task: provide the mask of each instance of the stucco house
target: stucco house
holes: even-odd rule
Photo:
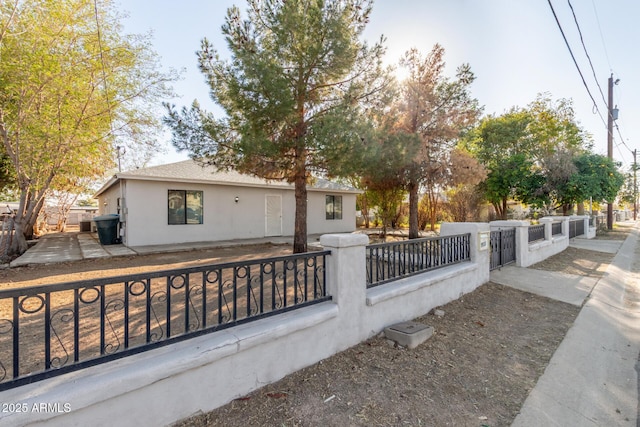
[[[134,246],[255,238],[273,236],[292,236],[294,232],[294,217],[295,209],[294,186],[285,182],[269,181],[231,171],[220,171],[212,166],[204,166],[192,160],[139,169],[115,174],[94,196],[99,202],[99,214],[120,214],[120,235],[125,246]],[[307,232],[311,234],[342,232],[351,232],[355,230],[356,195],[361,191],[323,179],[317,179],[308,189]]]

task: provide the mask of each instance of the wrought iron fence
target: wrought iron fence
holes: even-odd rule
[[[569,223],[569,237],[571,238],[575,238],[573,237],[584,235],[584,222],[583,218],[578,220],[571,220]]]
[[[561,235],[562,233],[562,222],[553,222],[552,225],[552,236]]]
[[[545,227],[544,223],[539,225],[528,226],[528,242],[530,243],[535,242],[540,240],[544,240],[545,236]]]
[[[330,250],[254,260],[58,284],[0,290],[0,391],[140,352],[256,319],[331,299],[326,292],[325,262]]]
[[[516,261],[516,232],[515,228],[507,228],[505,229],[492,230],[490,233],[490,244],[491,248],[490,259],[490,270],[492,271],[503,266],[510,264]]]
[[[368,245],[366,249],[366,264],[367,288],[377,286],[395,280],[423,272],[470,260],[470,233],[458,235],[416,239],[404,241]]]

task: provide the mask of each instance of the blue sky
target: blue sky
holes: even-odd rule
[[[538,93],[547,92],[554,98],[572,98],[579,123],[594,136],[596,153],[606,154],[607,126],[597,113],[570,55],[546,0],[377,0],[364,37],[372,42],[384,35],[387,40],[387,62],[394,65],[407,49],[415,47],[426,53],[438,42],[445,48],[448,75],[453,76],[456,67],[462,63],[469,63],[476,76],[472,91],[486,114],[500,114],[514,106],[524,106],[533,101]],[[640,60],[634,48],[640,45],[640,3],[632,0],[572,0],[573,7],[600,86],[606,99],[608,78],[612,72],[620,82],[614,89],[614,102],[620,110],[618,124],[620,131],[614,130],[614,159],[630,165],[633,158],[630,152],[639,146],[640,135],[635,118],[640,116],[640,84],[636,78],[640,69]],[[196,98],[206,108],[215,112],[219,111],[210,99],[204,79],[198,70],[195,53],[203,37],[207,37],[224,56],[228,52],[220,30],[227,8],[234,4],[245,10],[246,0],[121,0],[121,9],[130,15],[124,22],[126,32],[133,33],[153,32],[153,44],[164,68],[184,69],[183,78],[173,86],[180,98],[169,100],[178,105],[188,105]],[[552,0],[553,6],[600,113],[606,121],[607,109],[583,49],[569,4],[566,0]],[[168,153],[154,159],[153,164],[182,160],[188,156],[171,148],[167,137]]]

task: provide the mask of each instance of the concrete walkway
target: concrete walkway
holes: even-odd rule
[[[623,244],[619,242],[619,250],[602,278],[595,283],[576,276],[555,274],[523,268],[509,267],[491,273],[491,280],[524,290],[578,305],[581,294],[584,304],[578,316],[554,355],[545,371],[528,397],[512,426],[636,426],[638,421],[638,361],[640,350],[640,250],[638,243],[638,224]],[[606,252],[615,246],[617,242],[587,241],[576,239],[581,248]]]
[[[21,256],[10,263],[10,267],[77,261],[85,259],[90,259],[151,254],[159,253],[176,252],[216,248],[223,248],[261,244],[292,244],[294,238],[290,236],[280,236],[264,238],[218,241],[198,242],[164,245],[156,245],[128,247],[122,244],[106,245],[100,244],[96,233],[88,233],[68,232],[46,234],[39,239],[36,245],[32,247]],[[308,246],[318,245],[320,235],[308,235]]]

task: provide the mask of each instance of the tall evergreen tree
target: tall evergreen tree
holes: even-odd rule
[[[186,150],[195,158],[207,159],[221,168],[231,168],[268,179],[284,180],[294,184],[296,205],[293,251],[306,252],[307,186],[314,172],[331,172],[334,165],[350,154],[361,137],[358,127],[363,108],[374,108],[379,90],[387,84],[387,76],[381,65],[383,50],[381,42],[370,47],[360,39],[371,12],[372,0],[248,0],[248,18],[244,20],[237,6],[229,9],[222,29],[231,56],[229,60],[222,59],[212,44],[204,38],[198,56],[199,65],[210,86],[212,99],[224,109],[226,116],[219,119],[201,109],[197,103],[179,111],[170,105],[165,121],[173,129],[173,142],[177,148]]]

